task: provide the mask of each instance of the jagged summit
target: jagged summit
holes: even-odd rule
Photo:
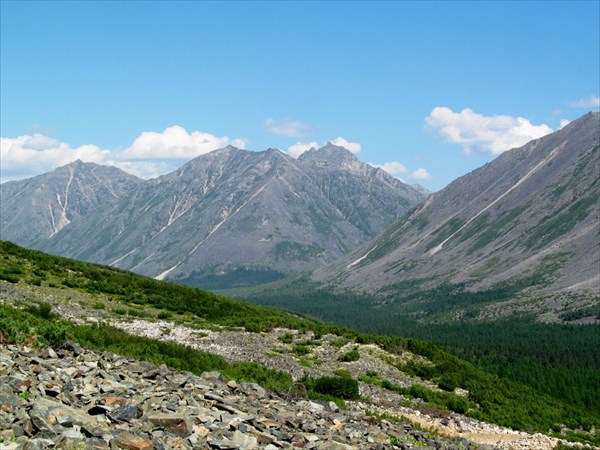
[[[326,145],[317,149],[313,147],[301,154],[298,158],[298,160],[320,162],[326,164],[335,164],[353,162],[358,161],[358,158],[351,152],[343,146],[338,146],[330,142],[329,141]]]
[[[392,178],[390,175],[382,171],[379,175],[380,170],[360,161],[354,154],[344,147],[329,142],[324,146],[318,149],[311,148],[302,154],[297,160],[303,163],[309,165],[314,168],[322,168],[327,170],[344,171],[357,175],[368,177],[375,177],[379,176],[381,179],[383,172],[387,177]]]

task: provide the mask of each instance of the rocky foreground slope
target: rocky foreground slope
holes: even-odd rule
[[[256,384],[229,382],[218,372],[205,373],[200,377],[132,360],[112,354],[83,351],[75,344],[55,351],[50,348],[39,349],[6,345],[0,352],[0,398],[3,404],[0,422],[5,449],[29,448],[158,449],[164,448],[267,449],[305,448],[337,450],[359,449],[410,448],[414,447],[451,449],[496,448],[492,446],[476,446],[463,439],[454,440],[422,432],[409,423],[383,420],[367,415],[360,407],[349,411],[340,411],[334,403],[325,404],[299,399],[287,398],[265,390]]]
[[[348,411],[341,411],[334,403],[309,401],[299,383],[289,392],[270,392],[254,384],[229,381],[216,372],[193,375],[108,353],[84,349],[70,342],[58,349],[9,345],[5,341],[0,349],[0,443],[1,449],[64,448],[98,448],[148,449],[155,448],[245,449],[266,448],[352,449],[417,448],[444,449],[553,449],[558,441],[540,434],[532,435],[476,421],[458,414],[422,408],[418,400],[409,401],[402,396],[373,385],[360,382],[361,401],[347,402]],[[349,349],[333,345],[334,335],[321,336],[322,342],[309,357],[301,358],[287,351],[290,344],[279,338],[284,334],[293,334],[293,340],[301,337],[299,331],[279,329],[262,333],[193,328],[169,322],[110,318],[112,325],[134,334],[176,342],[223,356],[230,362],[255,361],[276,369],[289,371],[297,382],[304,373],[314,376],[330,375],[342,367],[356,377],[375,370],[395,384],[410,385],[416,381],[389,364],[379,348],[371,345],[358,345],[360,360],[341,364],[337,356]],[[106,312],[48,297],[55,312],[76,322],[107,320]],[[19,305],[33,296],[0,281],[0,302]]]

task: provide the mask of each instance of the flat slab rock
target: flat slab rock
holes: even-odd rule
[[[333,404],[308,401],[291,402],[252,383],[229,382],[216,371],[199,376],[129,359],[112,353],[85,350],[71,343],[59,349],[6,345],[0,347],[0,449],[41,449],[50,448],[73,449],[288,449],[299,448],[320,450],[381,449],[496,449],[495,445],[476,445],[464,439],[449,439],[420,431],[408,423],[377,419],[360,410],[341,411]]]

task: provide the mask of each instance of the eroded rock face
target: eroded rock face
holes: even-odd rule
[[[116,449],[285,449],[298,448],[330,450],[402,448],[461,449],[477,448],[465,439],[456,440],[430,435],[414,428],[411,424],[378,419],[367,415],[364,409],[341,411],[333,404],[305,400],[291,402],[254,384],[228,381],[220,373],[212,372],[197,376],[107,353],[84,350],[70,345],[57,349],[4,345],[0,350],[0,435],[3,449],[65,448]],[[498,447],[479,445],[480,450]]]

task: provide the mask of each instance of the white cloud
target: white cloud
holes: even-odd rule
[[[428,180],[432,179],[432,177],[428,172],[427,170],[423,168],[419,168],[411,173],[408,177],[411,180]]]
[[[478,114],[467,108],[458,113],[446,107],[435,107],[425,120],[427,125],[432,129],[437,131],[444,141],[462,145],[464,152],[468,154],[474,151],[496,155],[512,148],[519,147],[534,139],[547,135],[554,130],[545,124],[535,125],[525,118],[504,115],[486,116]]]
[[[94,145],[84,145],[74,148],[67,144],[40,134],[18,136],[17,138],[0,138],[0,150],[2,179],[14,179],[43,173],[78,159],[88,162],[103,163],[110,155],[111,151]]]
[[[369,164],[375,167],[380,168],[389,174],[396,177],[402,174],[407,174],[408,170],[402,163],[398,162],[387,162],[382,164]]]
[[[263,125],[266,131],[273,135],[300,138],[305,136],[305,134],[309,127],[301,121],[288,118],[279,119],[267,118]]]
[[[585,99],[581,99],[577,101],[572,103],[571,106],[578,108],[600,108],[600,97],[594,96],[593,95],[589,97],[591,98]]]
[[[135,161],[108,161],[104,164],[116,166],[128,173],[143,179],[149,179],[157,177],[173,171],[180,167],[180,164],[172,160],[162,160],[146,161],[139,160]]]
[[[561,119],[560,122],[560,129],[564,128],[567,125],[572,121],[565,119]]]
[[[129,148],[124,151],[122,157],[126,159],[138,160],[153,159],[190,159],[195,157],[226,146],[230,144],[243,148],[245,143],[240,139],[232,141],[226,136],[218,137],[211,134],[198,131],[193,131],[189,133],[182,127],[176,125],[167,128],[161,133],[150,131],[142,132]]]
[[[338,137],[332,141],[330,142],[335,145],[340,146],[345,148],[354,154],[359,153],[361,150],[361,144],[354,142],[350,142],[345,139],[342,137]]]
[[[142,178],[152,178],[175,170],[181,162],[230,144],[240,148],[245,147],[245,141],[241,139],[230,140],[227,136],[219,137],[199,131],[188,132],[180,126],[172,126],[161,132],[143,132],[134,141],[131,146],[123,150],[103,149],[95,145],[84,145],[76,147],[41,134],[24,135],[14,138],[1,138],[1,170],[0,177],[2,182],[34,176],[49,171],[78,159],[83,161],[115,166]]]
[[[320,144],[315,141],[307,142],[298,142],[292,146],[288,147],[287,152],[290,156],[297,157],[303,153],[311,148],[320,148],[326,144]],[[337,146],[340,146],[345,148],[354,154],[360,152],[361,148],[361,144],[354,142],[350,142],[342,137],[337,137],[337,138],[329,142]]]
[[[287,152],[290,156],[297,158],[299,156],[303,153],[311,148],[318,148],[319,146],[318,142],[313,141],[312,142],[306,143],[298,142],[292,146],[288,147]]]
[[[399,179],[404,182],[415,181],[420,181],[431,180],[432,178],[431,174],[427,170],[423,168],[419,168],[411,172],[406,166],[399,162],[388,162],[381,164],[369,164],[375,167],[381,168],[389,174]]]

